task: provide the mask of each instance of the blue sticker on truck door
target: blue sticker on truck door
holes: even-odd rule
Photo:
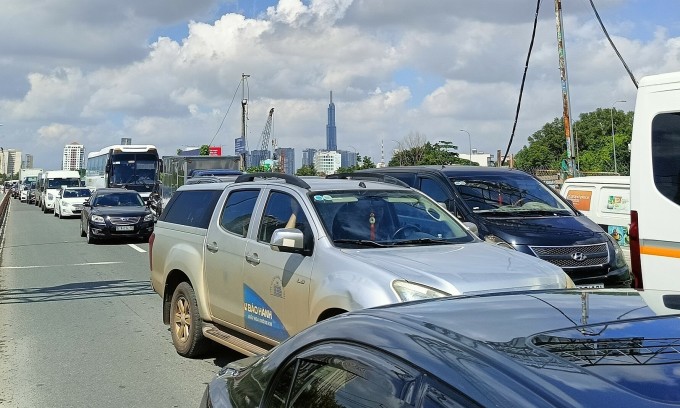
[[[260,296],[254,291],[246,285],[244,285],[244,310],[245,324],[246,328],[271,338],[281,341],[289,337],[288,333],[284,326],[278,317]]]

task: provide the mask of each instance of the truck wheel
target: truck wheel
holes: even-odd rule
[[[193,288],[187,282],[183,282],[178,285],[173,294],[170,307],[170,328],[173,344],[175,346],[177,353],[185,357],[193,357],[197,356],[201,353],[206,342],[202,332],[201,319],[198,310],[198,306]]]

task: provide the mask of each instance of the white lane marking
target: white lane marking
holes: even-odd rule
[[[124,262],[91,262],[89,263],[83,263],[64,265],[44,265],[22,266],[4,266],[0,267],[0,269],[21,269],[42,268],[53,268],[57,267],[78,266],[104,265],[116,264],[120,264]]]
[[[128,246],[137,251],[142,253],[146,253],[147,251],[141,248],[134,244],[128,244]]]

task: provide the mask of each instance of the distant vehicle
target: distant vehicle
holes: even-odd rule
[[[566,179],[561,188],[560,194],[572,203],[574,207],[596,223],[614,238],[622,248],[627,248],[629,244],[630,202],[630,176],[587,176]]]
[[[161,178],[160,190],[157,196],[152,197],[151,207],[158,217],[176,190],[187,182],[191,177],[223,176],[221,177],[232,176],[242,174],[239,170],[241,162],[241,156],[164,156],[162,160],[163,164]]]
[[[680,293],[637,292],[631,289],[605,290],[574,290],[507,293],[426,300],[350,312],[316,324],[263,355],[235,361],[227,365],[207,387],[200,406],[219,408],[272,407],[388,407],[451,408],[474,407],[527,407],[542,408],[565,407],[667,407],[680,405]],[[667,310],[671,315],[659,316],[647,299],[651,295],[675,308]]]
[[[520,170],[494,167],[470,166],[405,166],[371,169],[370,172],[392,176],[425,193],[446,208],[459,219],[474,224],[480,237],[488,242],[538,257],[561,267],[569,274],[577,286],[598,288],[605,287],[631,287],[632,275],[620,246],[599,226],[577,210],[555,191],[536,178]]]
[[[640,80],[638,89],[632,135],[630,173],[631,212],[630,243],[632,269],[636,279],[635,286],[639,288],[680,290],[680,237],[679,233],[680,205],[680,72],[645,77]]]
[[[60,219],[66,217],[79,216],[83,208],[83,204],[91,197],[91,192],[89,188],[85,187],[63,187],[57,195],[55,202],[54,215]]]
[[[347,311],[417,299],[486,292],[570,287],[573,283],[560,267],[531,256],[484,243],[436,203],[414,188],[381,182],[316,178],[304,179],[281,173],[253,173],[240,175],[234,182],[190,184],[179,188],[158,220],[149,244],[150,274],[153,289],[160,295],[163,306],[163,321],[169,325],[173,343],[180,356],[199,356],[207,338],[246,354],[259,354],[314,323]]]
[[[90,198],[84,202],[80,224],[81,236],[87,238],[87,243],[91,244],[98,240],[117,238],[136,238],[144,241],[148,240],[154,229],[154,216],[140,195],[135,191],[117,188],[100,188],[95,191]]]
[[[45,171],[39,181],[40,191],[40,204],[41,208],[44,213],[52,212],[54,209],[54,201],[59,191],[63,186],[70,187],[76,187],[81,186],[81,181],[79,172],[70,170]]]
[[[38,177],[43,171],[43,169],[37,168],[22,168],[19,172],[19,179],[21,184],[30,185],[30,183],[34,183],[38,181]]]
[[[144,199],[148,199],[152,192],[158,191],[159,176],[162,166],[156,147],[152,145],[112,145],[88,154],[86,167],[85,186],[95,189],[104,188],[123,188],[138,192]]]

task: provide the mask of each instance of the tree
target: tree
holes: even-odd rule
[[[628,149],[632,133],[633,113],[616,110],[599,108],[594,111],[581,114],[573,126],[577,167],[582,172],[614,172],[614,148],[616,152],[617,170],[622,174],[629,174],[630,153]],[[563,160],[567,159],[566,142],[562,118],[555,118],[552,122],[546,123],[543,127],[528,138],[529,145],[522,148],[515,156],[515,163],[518,168],[528,171],[538,168],[559,170]],[[612,118],[614,123],[614,144],[612,140]]]
[[[426,141],[425,136],[418,133],[411,133],[405,140],[403,144],[399,144],[400,148],[393,156],[387,166],[439,165],[464,164],[479,165],[469,160],[460,158],[457,152],[454,152],[459,148],[451,142],[447,141],[440,141],[433,144]]]
[[[316,176],[317,172],[313,164],[309,164],[311,165],[304,165],[297,170],[296,173],[297,176]]]
[[[199,155],[204,156],[208,156],[209,154],[209,145],[202,145],[199,150]]]

